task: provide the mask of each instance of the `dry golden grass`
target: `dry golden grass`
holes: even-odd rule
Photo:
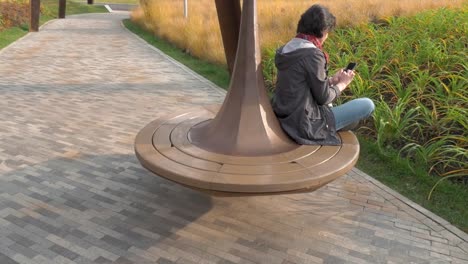
[[[4,1],[0,0],[0,31],[12,27],[21,26],[27,24],[28,20],[29,4],[24,1]]]
[[[141,0],[141,8],[134,11],[132,15],[132,20],[143,25],[157,35],[171,42],[195,56],[217,63],[225,63],[224,54],[214,0],[189,0],[189,16],[186,20],[183,15],[183,1],[165,0]],[[467,0],[411,0],[407,1],[397,0],[328,0],[316,2],[328,7],[337,18],[339,26],[354,26],[378,19],[383,19],[394,16],[410,15],[423,10],[444,7],[461,7]],[[260,32],[260,36],[263,48],[270,48],[286,42],[294,36],[298,20],[301,14],[314,2],[309,0],[293,0],[289,1],[279,0],[258,0],[258,9]]]

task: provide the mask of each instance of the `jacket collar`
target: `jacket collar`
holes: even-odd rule
[[[317,48],[313,43],[307,40],[299,38],[294,38],[290,41],[283,47],[282,52],[283,53],[289,53],[295,51],[299,49],[308,48]]]

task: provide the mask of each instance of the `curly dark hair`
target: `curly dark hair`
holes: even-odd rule
[[[306,34],[313,35],[319,38],[323,37],[324,32],[333,30],[336,26],[336,19],[334,15],[330,13],[326,7],[316,4],[312,6],[307,10],[303,13],[298,23],[297,29],[297,33],[301,33]]]

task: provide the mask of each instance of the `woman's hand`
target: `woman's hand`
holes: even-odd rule
[[[336,86],[338,87],[340,91],[342,91],[347,88],[347,87],[351,82],[353,79],[355,75],[355,72],[352,70],[344,71],[346,70],[342,69],[336,73],[331,79],[331,81],[334,81]]]
[[[338,79],[337,74],[333,75],[335,76],[329,77],[329,85],[332,86],[337,84],[338,83]]]

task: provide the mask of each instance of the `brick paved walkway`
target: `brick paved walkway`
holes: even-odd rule
[[[120,21],[125,14],[94,14],[69,17],[49,23],[38,33],[29,35],[0,52],[0,263],[139,263],[444,263],[468,263],[468,236],[441,219],[413,204],[356,169],[344,177],[313,193],[276,196],[246,197],[211,197],[185,188],[154,176],[140,166],[133,153],[133,140],[139,129],[157,117],[196,105],[221,103],[224,94],[193,74],[169,60],[121,27]]]

